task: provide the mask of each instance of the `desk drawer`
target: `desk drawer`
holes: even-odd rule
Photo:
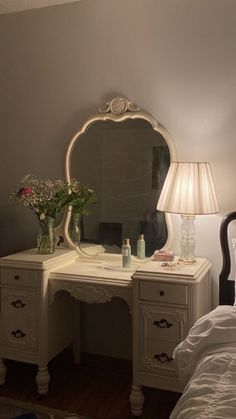
[[[189,329],[189,311],[185,309],[181,309],[171,308],[160,306],[153,304],[140,304],[139,311],[139,318],[140,336],[144,338],[144,340],[152,339],[158,341],[175,342],[179,342],[183,340],[186,336]]]
[[[29,351],[37,351],[37,320],[36,316],[38,299],[37,298],[37,291],[33,290],[31,291],[25,291],[21,289],[13,288],[9,289],[5,288],[1,290],[1,320],[2,324],[1,337],[1,343],[8,346],[18,350]]]
[[[40,284],[40,275],[38,272],[30,270],[6,268],[1,268],[1,284],[4,285],[8,285],[23,286],[37,288]]]
[[[177,376],[177,373],[175,361],[173,358],[173,351],[177,344],[176,342],[165,342],[149,339],[145,341],[143,340],[140,341],[140,364],[141,370],[150,372],[154,374],[159,374],[173,376]]]
[[[181,284],[176,284],[153,281],[140,281],[140,298],[144,300],[161,302],[166,303],[171,303],[184,305],[188,305],[188,286]]]

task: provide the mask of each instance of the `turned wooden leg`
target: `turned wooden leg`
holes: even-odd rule
[[[50,379],[50,375],[49,375],[47,366],[45,367],[38,367],[38,372],[36,377],[36,381],[38,388],[38,393],[42,395],[48,393],[48,386]]]
[[[7,370],[7,368],[3,359],[1,357],[0,360],[0,385],[3,385],[5,383],[5,379]]]
[[[143,412],[144,396],[142,391],[141,386],[139,386],[133,385],[132,388],[129,399],[131,406],[131,411],[133,416],[141,416],[142,412]]]

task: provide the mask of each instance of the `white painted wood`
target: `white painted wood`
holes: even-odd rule
[[[31,250],[8,256],[0,259],[1,277],[1,306],[0,329],[0,358],[12,359],[25,362],[33,363],[39,366],[39,370],[36,379],[38,386],[38,392],[43,395],[48,391],[49,375],[47,369],[47,365],[50,359],[63,349],[71,342],[73,334],[72,330],[69,338],[67,333],[72,323],[71,318],[67,320],[67,314],[63,314],[62,307],[57,301],[53,306],[53,310],[49,307],[48,298],[48,283],[50,271],[75,259],[75,253],[68,250],[56,250],[55,254],[51,255],[39,255],[35,248]],[[0,383],[4,382],[5,371],[3,361],[0,362]],[[62,315],[67,322],[62,323]],[[54,315],[59,312],[58,308],[60,308],[60,315]],[[63,323],[63,329],[59,328]],[[58,339],[58,329],[60,331]]]
[[[141,416],[143,408],[144,398],[142,391],[140,386],[132,385],[132,387],[129,399],[130,403],[132,407],[132,414],[135,416]]]
[[[0,355],[0,384],[5,382],[5,370],[3,358],[38,364],[38,372],[36,378],[39,394],[47,394],[50,377],[47,367],[49,361],[71,343],[73,345],[74,359],[78,363],[80,359],[80,324],[79,301],[84,301],[90,303],[103,303],[110,300],[114,297],[118,297],[124,300],[131,310],[132,292],[132,283],[131,276],[135,269],[131,271],[123,271],[103,268],[104,258],[100,260],[96,258],[92,261],[88,259],[77,259],[76,252],[66,249],[57,249],[53,255],[37,255],[35,248],[27,251],[8,256],[0,259],[1,277]],[[108,257],[104,260],[111,264],[117,264],[117,257]]]
[[[55,253],[47,255],[38,254],[37,250],[38,249],[34,248],[1,258],[0,261],[0,266],[5,267],[9,267],[13,268],[14,267],[27,270],[32,269],[37,271],[46,270],[51,270],[59,266],[69,263],[76,258],[76,252],[66,249],[56,249]]]
[[[20,269],[2,268],[1,273],[1,283],[3,286],[6,285],[11,285],[15,287],[20,286],[20,287],[24,286],[32,288],[36,288],[39,286],[38,281],[38,273],[35,271],[27,271]]]
[[[158,262],[149,261],[135,265],[130,271],[115,268],[120,256],[102,254],[91,259],[78,257],[76,252],[66,249],[57,249],[54,255],[38,255],[33,249],[0,259],[1,278],[0,282],[1,296],[0,339],[0,385],[5,382],[6,369],[3,358],[36,364],[38,368],[36,379],[39,394],[47,394],[50,378],[47,366],[50,360],[69,345],[73,345],[75,363],[80,361],[80,324],[79,301],[91,303],[103,303],[118,297],[124,300],[132,312],[133,344],[133,384],[130,396],[131,409],[134,416],[141,415],[144,398],[141,386],[148,386],[175,391],[179,391],[179,381],[175,364],[172,358],[173,349],[186,335],[193,322],[211,309],[210,298],[210,264],[205,258],[200,258],[192,266],[182,264],[168,270]],[[107,264],[112,268],[106,269]]]
[[[172,357],[173,351],[177,344],[184,339],[193,323],[200,316],[211,310],[210,278],[210,264],[205,258],[199,258],[193,265],[179,264],[165,268],[158,262],[149,261],[145,266],[138,268],[132,277],[133,283],[133,387],[130,397],[132,413],[136,417],[142,414],[142,404],[144,399],[141,389],[143,385],[173,391],[180,391],[180,384],[175,363]]]
[[[186,285],[180,284],[167,283],[151,281],[140,281],[140,298],[144,300],[154,301],[168,303],[187,304],[188,294],[187,295],[188,288]]]
[[[47,394],[48,390],[48,386],[50,379],[50,377],[48,371],[47,366],[43,367],[39,367],[38,370],[36,378],[36,382],[38,386],[38,393],[42,395]]]
[[[118,270],[108,270],[102,268],[102,263],[96,260],[92,262],[88,260],[74,262],[51,273],[50,278],[49,297],[51,302],[53,301],[56,293],[61,290],[67,291],[70,295],[79,300],[89,303],[103,303],[109,301],[114,297],[119,297],[126,301],[129,306],[131,306],[132,290],[132,283],[131,276],[134,271],[130,272],[125,272]]]
[[[14,348],[18,347],[19,350],[32,351],[37,351],[37,313],[35,309],[38,304],[38,294],[34,291],[17,289],[3,288],[1,291],[1,312],[3,328],[2,333],[1,345],[9,346]]]

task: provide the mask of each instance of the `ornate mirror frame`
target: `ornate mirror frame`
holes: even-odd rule
[[[142,110],[138,105],[124,97],[114,97],[111,101],[106,103],[105,107],[100,109],[99,112],[91,116],[84,124],[79,131],[77,131],[70,141],[67,149],[65,161],[65,172],[66,180],[69,184],[72,178],[71,171],[72,152],[75,144],[80,138],[80,136],[84,134],[93,123],[100,121],[105,121],[110,120],[118,123],[129,119],[133,120],[137,119],[141,119],[148,122],[154,130],[162,135],[168,146],[170,154],[170,161],[175,160],[176,153],[173,141],[168,131],[155,119],[148,113]],[[78,246],[72,242],[69,233],[69,226],[71,214],[70,209],[66,214],[63,225],[64,233],[64,237],[66,244],[69,248],[77,251],[80,256],[87,257],[93,256],[86,253]],[[171,218],[171,214],[165,214],[165,219],[167,230],[167,240],[163,248],[164,249],[168,249],[172,246],[173,240],[173,230]]]

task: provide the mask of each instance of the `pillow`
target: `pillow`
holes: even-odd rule
[[[203,353],[211,351],[214,349],[219,348],[228,344],[236,343],[236,306],[230,306],[224,305],[218,307],[196,321],[192,328],[190,330],[185,340],[183,341],[175,348],[173,356],[175,358],[179,372],[182,384],[185,385],[190,378],[195,368],[198,361],[203,354]]]

